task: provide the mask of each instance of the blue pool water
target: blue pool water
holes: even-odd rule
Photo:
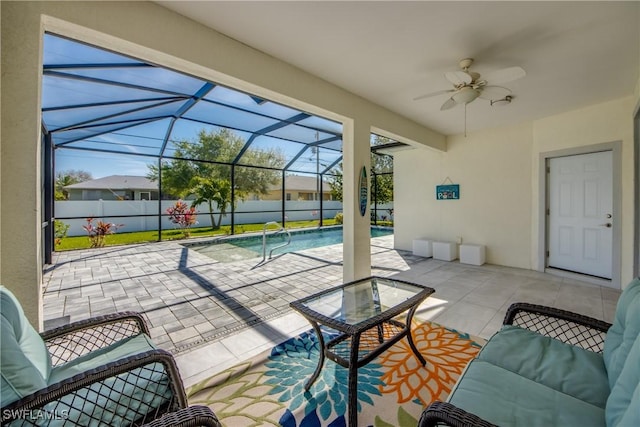
[[[190,248],[221,262],[227,262],[258,257],[262,257],[262,235],[258,236],[231,238],[220,241],[203,244],[189,245]],[[291,231],[291,243],[287,246],[274,250],[274,255],[343,243],[342,227],[331,227],[333,228],[298,231]],[[271,249],[286,242],[287,238],[286,233],[271,233],[267,235],[266,255],[268,256]],[[371,228],[371,237],[378,237],[393,234],[393,229]]]

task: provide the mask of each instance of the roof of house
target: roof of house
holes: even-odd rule
[[[144,176],[120,175],[112,175],[65,186],[64,188],[68,190],[97,190],[101,189],[118,190],[144,190],[148,191],[153,190],[158,191],[158,183],[150,180]]]

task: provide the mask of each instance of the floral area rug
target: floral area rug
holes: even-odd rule
[[[321,426],[340,427],[347,424],[347,410],[348,370],[327,359],[319,377],[307,393],[303,387],[316,369],[320,345],[314,332],[310,330],[275,347],[271,350],[214,376],[188,389],[189,403],[210,406],[225,427],[256,426],[311,427]],[[390,427],[415,426],[424,408],[434,400],[444,400],[467,364],[479,351],[484,340],[429,322],[412,324],[413,337],[418,349],[427,361],[426,367],[421,366],[412,352],[405,337],[371,362],[358,370],[358,426]]]

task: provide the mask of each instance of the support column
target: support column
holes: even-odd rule
[[[368,189],[368,199],[365,212],[361,216],[359,207],[360,199],[359,179],[362,167],[366,167],[367,181],[367,187],[370,179],[370,125],[362,120],[345,122],[343,126],[343,280],[346,282],[366,277],[371,275],[370,232],[370,189]]]
[[[1,27],[2,31],[1,46],[2,87],[1,98],[2,133],[0,188],[0,226],[3,232],[0,240],[1,276],[2,284],[11,290],[19,300],[30,322],[37,329],[43,326],[41,284],[42,275],[41,154],[41,123],[40,119],[41,53],[42,32],[39,15],[30,13],[27,17],[20,13],[22,5],[11,2],[2,3]]]

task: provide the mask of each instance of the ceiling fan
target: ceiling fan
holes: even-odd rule
[[[494,85],[505,83],[519,79],[527,75],[522,67],[516,66],[501,69],[487,74],[486,78],[481,78],[481,74],[469,70],[474,61],[472,58],[461,59],[459,63],[460,71],[451,71],[445,73],[445,78],[453,84],[453,89],[441,90],[416,97],[414,100],[419,100],[447,93],[453,94],[442,105],[440,110],[447,110],[452,108],[458,104],[467,104],[478,98],[489,100],[492,104],[497,100],[505,99],[511,102],[511,92],[508,88]]]

